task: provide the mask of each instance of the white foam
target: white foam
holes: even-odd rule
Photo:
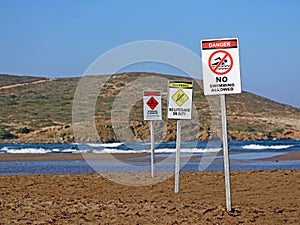
[[[294,146],[292,145],[271,145],[269,146],[265,145],[252,144],[248,145],[242,146],[243,149],[261,150],[266,149],[286,149]]]
[[[5,147],[1,148],[1,151],[7,152],[9,149],[8,147]]]
[[[150,150],[126,150],[112,149],[108,149],[106,148],[102,150],[93,150],[93,153],[104,153],[108,154],[123,153],[129,153],[133,154],[140,153],[150,153]],[[214,148],[204,149],[192,148],[187,148],[185,149],[180,149],[180,152],[183,153],[202,153],[217,152],[221,150],[221,148]],[[165,148],[161,149],[154,149],[155,153],[175,153],[176,149],[172,148]]]
[[[87,143],[88,146],[93,147],[117,147],[123,144],[124,143]]]
[[[180,149],[180,152],[183,153],[204,153],[213,152],[217,152],[221,150],[221,148],[204,148],[206,149],[200,148],[184,148]],[[176,152],[176,149],[169,149],[166,148],[162,149],[156,149],[155,152],[158,153],[172,153]]]
[[[13,153],[11,154],[20,153],[18,154],[23,153],[47,153],[52,152],[51,150],[42,148],[24,148],[22,149],[8,149],[7,148],[6,153]]]
[[[199,148],[195,148],[191,149],[181,149],[180,151],[184,153],[209,153],[218,152],[223,149],[221,148],[209,148],[201,149],[203,148],[197,149]]]
[[[75,149],[74,149],[65,149],[60,152],[65,153],[75,153],[79,151]]]
[[[102,150],[94,150],[91,152],[95,153],[110,154],[123,153],[127,154],[125,153],[148,153],[148,151],[146,150],[127,150],[111,149],[104,149]]]
[[[58,149],[52,149],[52,152],[55,153],[59,153],[61,151]]]

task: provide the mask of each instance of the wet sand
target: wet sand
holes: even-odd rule
[[[48,153],[44,154],[36,153],[38,154],[24,153],[19,154],[17,153],[15,154],[0,154],[0,162],[3,161],[7,162],[12,161],[62,161],[77,160],[94,159],[109,160],[112,158],[116,158],[122,160],[133,160],[133,159],[142,157],[147,155],[149,154],[125,154],[121,153],[119,154],[95,154],[89,153],[85,154],[75,153]]]
[[[281,155],[268,158],[267,158],[263,160],[270,161],[278,161],[293,160],[300,160],[300,152],[298,151],[296,152],[290,152],[286,154]]]
[[[141,160],[143,157],[151,155],[146,153],[138,154],[126,154],[122,153],[118,154],[83,154],[65,153],[61,153],[31,154],[30,153],[26,154],[22,153],[23,154],[19,154],[0,154],[0,162],[17,161],[57,161],[72,160],[76,160],[95,159],[108,160],[112,158],[112,157],[122,161],[127,161]],[[269,158],[263,160],[271,161],[294,160],[300,160],[300,152],[289,152],[289,153]],[[222,151],[217,153],[209,154],[204,155],[208,157],[216,155],[223,155]],[[203,156],[194,156],[189,160],[197,160]],[[229,154],[244,154],[237,152],[232,152]],[[143,160],[147,161],[146,159],[142,159]]]
[[[97,174],[71,175],[24,175],[0,176],[0,224],[223,224],[233,225],[238,224],[272,225],[277,224],[299,224],[300,208],[300,171],[248,171],[244,172],[231,172],[232,203],[233,211],[228,213],[225,209],[225,193],[223,172],[180,173],[180,193],[174,194],[174,176],[159,183],[147,186],[126,186],[108,180]],[[150,174],[134,174],[136,180],[149,179]],[[122,173],[121,177],[128,176]]]

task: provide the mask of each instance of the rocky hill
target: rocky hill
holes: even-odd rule
[[[43,81],[48,80],[47,78],[30,76],[19,76],[3,74],[0,74],[0,89],[3,88],[10,88],[10,87],[23,85],[36,82],[40,82]]]
[[[79,78],[65,78],[51,79],[21,76],[0,75],[0,102],[1,106],[0,113],[0,142],[81,142],[85,141],[97,142],[149,141],[149,122],[143,120],[142,91],[149,88],[162,90],[163,113],[164,119],[155,123],[156,141],[174,141],[176,137],[176,121],[166,119],[167,98],[167,80],[189,80],[189,78],[149,73],[124,73],[111,76],[92,76],[88,77],[90,83],[99,83],[99,90],[95,93],[88,93],[87,98],[76,101],[73,107],[74,96],[79,95],[81,90],[77,89],[82,83]],[[226,96],[228,127],[229,138],[233,140],[280,139],[300,139],[300,109],[275,102],[248,92],[240,94]],[[221,121],[220,116],[220,104],[218,96],[204,97],[202,89],[202,82],[198,80],[194,82],[193,105],[193,120],[182,121],[182,137],[184,141],[192,141],[197,140],[206,141],[220,136]],[[95,124],[97,135],[89,135],[89,127]],[[88,130],[81,129],[79,136],[76,132],[76,127],[86,127]],[[90,102],[96,94],[95,103]],[[84,92],[89,92],[89,87],[85,87]],[[76,115],[72,115],[72,108]]]

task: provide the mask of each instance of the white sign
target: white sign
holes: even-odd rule
[[[168,119],[191,119],[192,111],[192,100],[193,82],[191,81],[169,81],[168,104]]]
[[[228,94],[241,93],[240,65],[239,59],[239,55],[238,38],[227,38],[225,39],[209,39],[201,41],[202,63],[203,77],[203,81],[204,95],[213,95]]]
[[[144,120],[160,120],[162,119],[162,115],[161,96],[161,91],[154,90],[156,91],[144,91],[143,94],[143,98]]]

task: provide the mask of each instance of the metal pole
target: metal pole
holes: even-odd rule
[[[155,175],[155,170],[154,166],[155,160],[154,153],[155,145],[154,130],[154,121],[152,120],[150,121],[150,125],[151,141],[151,177],[153,178]]]
[[[230,168],[229,161],[228,146],[227,127],[226,108],[225,96],[223,93],[221,96],[220,94],[221,105],[222,125],[222,129],[223,145],[224,165],[225,182],[226,194],[226,205],[227,211],[231,211],[231,199],[230,180]]]
[[[181,137],[181,120],[177,120],[177,129],[176,146],[176,154],[175,171],[175,188],[174,192],[177,193],[179,192],[179,178],[180,162],[180,153]]]

